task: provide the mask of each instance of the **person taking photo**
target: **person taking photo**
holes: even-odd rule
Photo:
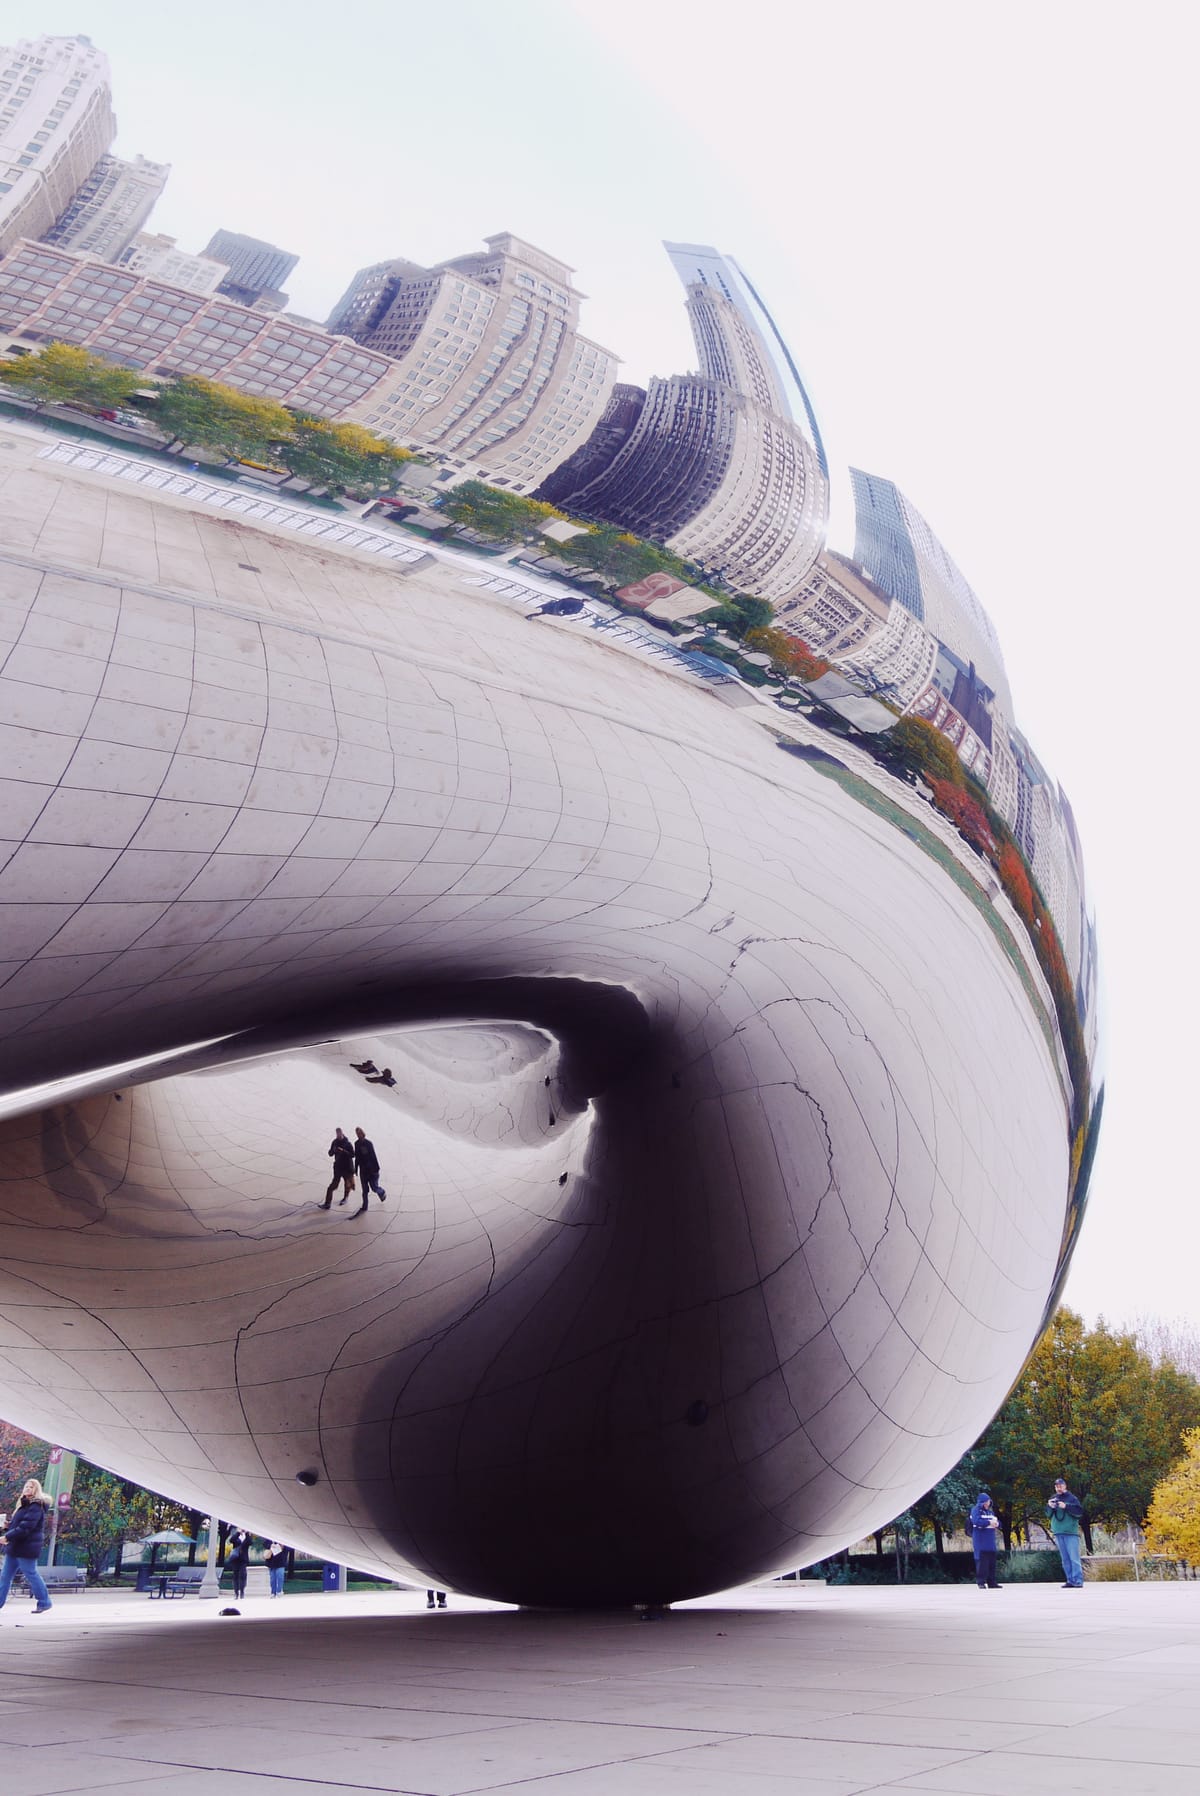
[[[1083,1582],[1081,1535],[1082,1503],[1068,1488],[1066,1481],[1061,1477],[1055,1480],[1054,1494],[1048,1501],[1051,1532],[1058,1548],[1066,1580],[1062,1588],[1082,1588]]]

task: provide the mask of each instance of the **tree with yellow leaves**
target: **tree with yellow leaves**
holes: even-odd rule
[[[1200,1565],[1200,1427],[1186,1430],[1183,1438],[1184,1456],[1155,1487],[1145,1525],[1145,1538],[1149,1549],[1195,1568]]]
[[[136,371],[106,360],[84,349],[54,341],[36,353],[0,361],[0,381],[4,388],[31,401],[37,411],[50,404],[66,404],[96,411],[114,410],[124,405],[143,380]]]
[[[349,491],[368,498],[393,489],[404,462],[411,459],[410,452],[378,436],[361,425],[350,422],[333,422],[302,414],[293,420],[288,434],[277,439],[273,447],[275,456],[287,467],[289,474],[334,495]]]

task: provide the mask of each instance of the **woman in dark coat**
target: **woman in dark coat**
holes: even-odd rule
[[[230,1536],[229,1545],[225,1563],[232,1579],[233,1594],[235,1598],[245,1598],[251,1534],[243,1529],[238,1529]]]
[[[44,1545],[46,1515],[51,1503],[37,1479],[28,1479],[23,1487],[17,1508],[7,1525],[5,1554],[0,1572],[0,1608],[6,1602],[14,1576],[21,1571],[36,1603],[34,1614],[46,1613],[52,1605],[45,1583],[38,1568],[38,1561]]]

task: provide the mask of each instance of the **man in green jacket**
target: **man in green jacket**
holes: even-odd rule
[[[1055,1482],[1054,1495],[1049,1499],[1050,1527],[1060,1554],[1066,1581],[1063,1588],[1081,1588],[1083,1584],[1080,1519],[1082,1515],[1082,1505],[1077,1497],[1070,1492],[1064,1479],[1058,1478]]]

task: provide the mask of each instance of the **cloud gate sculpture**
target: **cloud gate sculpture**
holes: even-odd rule
[[[852,477],[859,534],[840,554],[825,539],[829,469],[780,371],[779,348],[715,253],[676,245],[703,371],[617,394],[550,481],[568,520],[604,531],[638,495],[637,535],[672,547],[695,577],[629,582],[618,608],[579,585],[566,534],[523,549],[344,518],[183,469],[1,419],[0,877],[0,1414],[170,1496],[343,1563],[512,1601],[561,1605],[671,1601],[813,1561],[886,1522],[939,1477],[987,1423],[1022,1365],[1062,1276],[1083,1201],[1095,1130],[1095,954],[1070,808],[1017,729],[990,620],[903,493],[872,475]],[[384,1190],[323,1209],[335,1125],[375,1142]],[[731,592],[774,605],[765,677],[728,617]],[[785,677],[785,633],[805,665]]]

